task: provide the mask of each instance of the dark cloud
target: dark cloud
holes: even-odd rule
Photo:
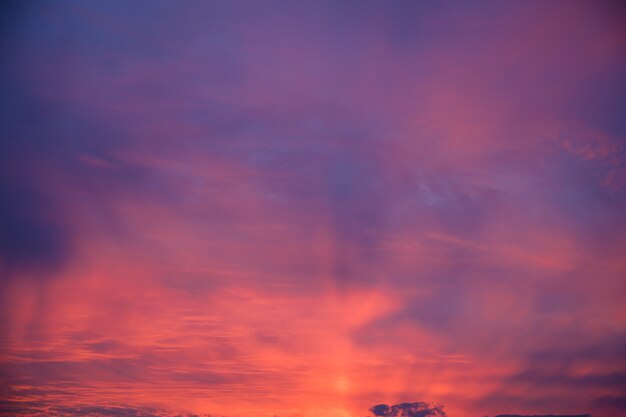
[[[412,403],[401,403],[390,406],[386,404],[381,404],[373,406],[369,411],[378,417],[447,417],[441,405],[435,405],[423,402],[414,402]]]
[[[626,394],[621,396],[605,396],[597,398],[593,402],[593,407],[602,410],[609,410],[613,411],[626,412]]]
[[[508,414],[501,414],[503,415],[498,415],[494,417],[591,417],[591,415],[590,414],[562,415],[563,414],[556,415],[552,414],[540,415],[528,415]]]
[[[95,342],[85,344],[85,349],[86,349],[92,352],[99,353],[108,353],[120,351],[128,347],[126,345],[117,341],[113,340],[103,340]]]
[[[54,176],[48,169],[59,140],[58,131],[50,132],[45,129],[51,126],[58,115],[47,102],[35,98],[27,92],[28,86],[20,84],[15,78],[15,71],[0,64],[0,87],[5,92],[0,100],[0,265],[4,265],[4,271],[0,271],[3,276],[7,276],[16,270],[25,269],[36,272],[39,277],[48,276],[62,266],[67,259],[71,246],[71,238],[64,216],[57,203],[58,192],[53,191],[50,181]]]
[[[116,407],[94,406],[85,406],[83,407],[52,407],[50,411],[58,413],[61,415],[76,416],[98,416],[143,417],[155,417],[163,414],[153,409],[146,409],[126,407]]]
[[[39,412],[43,411],[43,407],[45,407],[45,403],[37,401],[20,401],[0,400],[0,415],[12,415]]]
[[[0,178],[0,242],[0,263],[4,264],[9,273],[18,268],[28,268],[37,271],[54,271],[62,265],[68,256],[70,245],[70,237],[61,219],[56,216],[50,202],[43,193],[36,188],[26,184],[20,184],[20,180],[7,178]]]
[[[64,223],[62,214],[55,203],[55,197],[44,177],[51,177],[50,172],[43,173],[58,142],[58,132],[48,132],[44,129],[53,124],[56,116],[47,102],[33,97],[28,91],[30,87],[17,81],[18,72],[7,63],[15,58],[8,53],[9,57],[0,67],[0,87],[4,93],[0,99],[0,264],[5,269],[0,271],[2,277],[9,276],[14,270],[26,268],[37,273],[41,278],[58,269],[66,260],[70,246],[70,237]],[[20,44],[14,37],[8,36],[6,42],[13,46]]]
[[[35,401],[20,401],[0,400],[0,415],[11,415],[40,416],[44,415],[54,417],[201,417],[200,415],[192,414],[177,414],[165,410],[148,407],[136,406],[112,406],[84,405],[66,406],[52,405],[48,403]]]
[[[529,369],[518,374],[512,377],[510,381],[518,383],[544,387],[557,386],[586,388],[590,387],[613,388],[622,388],[626,387],[626,372],[599,373],[577,376],[570,375],[564,371],[547,371],[536,369]]]

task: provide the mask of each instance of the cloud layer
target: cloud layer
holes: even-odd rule
[[[387,417],[447,417],[442,406],[429,404],[422,402],[414,402],[412,403],[401,403],[390,406],[385,404],[376,405],[370,408],[370,412],[372,412],[374,416]]]
[[[77,410],[101,407],[249,417],[360,417],[375,403],[392,404],[415,398],[444,404],[450,417],[493,415],[510,409],[524,414],[593,412],[594,417],[623,416],[626,367],[626,234],[625,9],[612,1],[496,2],[246,2],[135,2],[61,1],[8,4],[2,11],[0,82],[0,399],[30,411],[28,403]]]

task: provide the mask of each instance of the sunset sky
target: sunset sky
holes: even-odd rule
[[[478,417],[502,414],[591,414],[595,417],[626,416],[626,5],[618,1],[407,1],[403,0],[163,1],[2,1],[0,27],[0,415],[129,416],[207,414],[231,417],[365,417],[373,405],[420,401],[443,405],[447,417]]]

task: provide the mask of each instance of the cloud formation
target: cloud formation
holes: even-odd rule
[[[374,416],[385,417],[447,417],[441,405],[435,405],[423,402],[414,402],[412,403],[401,403],[393,405],[381,404],[373,406],[369,410]]]
[[[591,417],[591,415],[589,414],[578,414],[574,415],[570,414],[566,415],[562,414],[557,415],[553,414],[530,415],[508,414],[501,414],[494,417]]]
[[[622,412],[625,386],[626,164],[624,8],[611,1],[493,2],[274,2],[149,2],[52,1],[11,3],[1,14],[0,132],[0,398],[30,411],[35,403],[79,411],[86,407],[127,407],[246,417],[361,417],[374,402],[418,398],[443,402],[449,415],[467,417],[515,410],[526,415],[591,410],[595,417],[614,417]]]
[[[52,417],[174,417],[174,414],[161,410],[143,407],[121,406],[52,406],[43,402],[19,401],[6,401],[4,400],[0,402],[0,415],[44,415]],[[178,415],[175,417],[200,417],[202,416],[182,415]]]

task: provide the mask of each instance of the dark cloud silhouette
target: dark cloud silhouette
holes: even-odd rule
[[[61,415],[76,416],[83,416],[132,417],[155,417],[165,415],[161,412],[154,409],[144,408],[122,407],[90,406],[83,406],[81,407],[53,407],[50,411],[58,413]]]
[[[173,413],[167,410],[138,406],[115,406],[81,405],[67,406],[51,405],[44,402],[32,401],[20,401],[0,400],[0,415],[44,415],[54,417],[206,417],[210,417],[209,415],[187,414]]]
[[[553,414],[539,415],[528,415],[508,414],[501,414],[503,415],[498,415],[494,417],[591,417],[591,415],[589,414],[563,415],[561,414],[557,415]]]
[[[373,406],[369,411],[373,413],[377,417],[447,417],[441,405],[435,405],[423,402],[414,402],[412,403],[401,403],[390,406],[386,404],[381,404]]]

